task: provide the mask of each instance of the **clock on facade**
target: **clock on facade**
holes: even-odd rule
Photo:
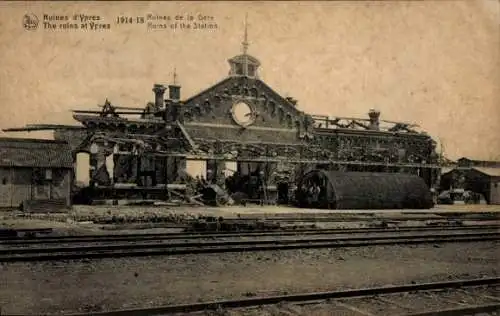
[[[242,101],[240,101],[233,104],[231,111],[232,116],[235,123],[243,127],[247,127],[255,122],[255,112],[252,106]]]

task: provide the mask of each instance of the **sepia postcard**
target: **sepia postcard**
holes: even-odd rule
[[[0,315],[473,315],[497,315],[500,310],[498,255],[500,196],[500,0],[476,1],[3,1],[0,10]]]

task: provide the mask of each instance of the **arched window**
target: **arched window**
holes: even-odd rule
[[[204,105],[204,109],[206,112],[210,112],[212,109],[210,102],[207,100],[205,100]]]
[[[269,106],[270,113],[272,117],[276,116],[276,103],[274,101],[270,101]]]
[[[243,75],[243,65],[241,64],[235,64],[235,68],[237,76],[238,75]]]
[[[254,86],[251,90],[251,96],[255,98],[258,98],[258,91]]]
[[[194,115],[199,116],[201,116],[201,109],[199,105],[196,105],[193,109]]]
[[[279,107],[278,112],[278,117],[281,124],[283,122],[285,118],[285,114],[283,108]]]
[[[214,100],[215,106],[219,106],[222,101],[222,98],[218,95],[217,94],[214,98]]]
[[[186,111],[185,113],[184,111],[184,118],[187,122],[188,121],[192,120],[192,114],[190,112]]]
[[[237,84],[232,87],[232,91],[231,91],[233,95],[239,95],[240,93],[240,88]]]
[[[248,76],[253,77],[255,76],[255,67],[252,65],[248,65]]]

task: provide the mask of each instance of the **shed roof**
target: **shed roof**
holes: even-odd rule
[[[7,167],[33,167],[56,168],[73,168],[73,162],[71,149],[68,143],[64,141],[20,138],[0,138],[0,166]]]
[[[473,167],[472,169],[482,173],[489,176],[496,177],[500,177],[500,168],[484,167]]]
[[[492,168],[500,168],[500,161],[486,160],[479,160],[471,159],[464,157],[461,158],[457,160],[459,166],[479,167]]]
[[[456,171],[460,171],[465,172],[475,171],[491,177],[500,177],[500,167],[458,167],[454,168],[442,168],[441,171],[441,175],[444,176]]]
[[[442,167],[441,170],[441,174],[443,175],[453,171],[457,169],[453,167]]]

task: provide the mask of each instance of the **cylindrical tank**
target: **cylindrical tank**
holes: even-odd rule
[[[415,175],[400,173],[341,172],[336,171],[314,170],[305,174],[298,182],[298,187],[296,193],[298,207],[336,209],[428,209],[434,206],[430,190],[425,183],[423,179]]]

